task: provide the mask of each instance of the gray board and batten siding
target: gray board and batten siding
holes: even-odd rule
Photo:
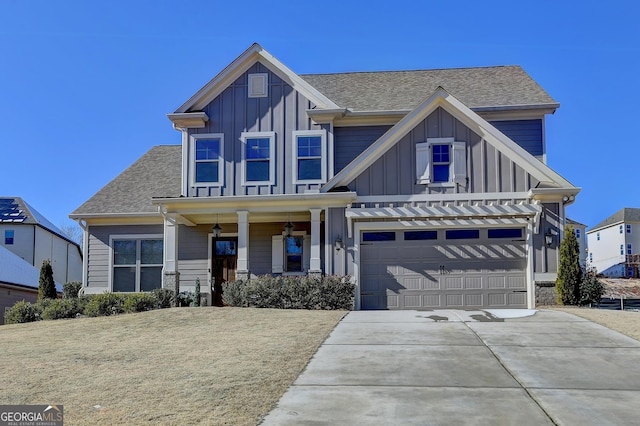
[[[471,193],[525,192],[537,185],[537,180],[506,156],[482,139],[462,123],[442,108],[438,108],[412,130],[352,182],[347,186],[360,196],[381,195],[393,195]],[[456,141],[466,142],[467,184],[453,187],[435,187],[416,183],[415,156],[416,143],[426,142],[428,138],[454,137]]]
[[[190,135],[208,133],[224,133],[224,154],[225,160],[224,187],[204,186],[189,187],[187,196],[269,195],[270,194],[301,193],[308,189],[320,189],[318,184],[294,184],[291,171],[293,167],[293,145],[292,132],[300,130],[326,130],[329,138],[329,125],[317,125],[312,122],[306,111],[315,107],[312,103],[262,64],[256,63],[203,109],[209,117],[205,127],[200,129],[189,129]],[[242,185],[242,143],[240,139],[243,132],[275,132],[275,185]],[[268,73],[268,97],[250,98],[248,94],[248,73]],[[190,167],[192,160],[187,152],[186,166]],[[328,161],[328,155],[323,160]]]

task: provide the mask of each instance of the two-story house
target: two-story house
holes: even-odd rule
[[[255,43],[168,117],[183,138],[180,146],[156,146],[70,215],[85,229],[84,291],[88,293],[148,290],[159,286],[191,290],[199,277],[212,302],[220,303],[223,282],[263,274],[349,274],[356,284],[355,309],[475,308],[480,307],[534,307],[537,286],[556,281],[558,248],[565,221],[565,208],[580,190],[546,165],[544,121],[559,105],[518,66],[410,71],[298,75]]]
[[[586,225],[571,219],[567,218],[565,222],[568,226],[570,224],[573,228],[576,239],[578,243],[579,251],[579,261],[582,268],[584,268],[587,266],[588,248],[587,250],[586,230],[587,226]]]
[[[64,235],[62,231],[54,225],[44,216],[20,197],[0,197],[0,245],[13,253],[34,267],[39,271],[44,260],[49,260],[52,267],[55,281],[63,283],[82,280],[82,253],[79,245]]]
[[[598,272],[610,277],[638,276],[636,261],[627,261],[639,252],[640,244],[640,208],[623,208],[587,231],[588,247],[588,263],[595,268]]]

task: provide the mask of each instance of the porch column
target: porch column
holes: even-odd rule
[[[238,237],[237,260],[236,278],[239,280],[249,280],[248,252],[249,246],[249,232],[248,211],[237,211],[238,221]]]
[[[163,263],[163,280],[162,287],[175,291],[176,296],[180,292],[179,279],[180,274],[178,270],[178,234],[179,226],[176,214],[168,214],[164,216]]]
[[[311,217],[311,238],[310,261],[309,275],[318,275],[322,274],[320,252],[321,254],[320,245],[320,220],[322,209],[310,209]]]

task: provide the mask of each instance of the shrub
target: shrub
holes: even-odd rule
[[[164,288],[155,289],[151,292],[155,297],[157,301],[157,305],[159,309],[169,308],[173,305],[175,298],[175,292],[172,290]]]
[[[347,276],[332,276],[320,277],[304,276],[276,277],[265,275],[246,281],[237,281],[225,284],[223,295],[225,303],[232,306],[291,309],[323,309],[327,310],[338,309],[349,310],[353,308],[354,292],[354,285]]]
[[[124,311],[124,307],[125,295],[117,293],[107,293],[91,295],[84,310],[85,315],[92,317],[113,315],[123,313]]]
[[[597,272],[595,268],[589,268],[585,273],[582,281],[580,284],[580,304],[585,305],[594,304],[598,305],[604,292],[604,284],[597,278]]]
[[[66,299],[74,299],[79,297],[78,294],[81,288],[82,288],[82,284],[83,283],[75,281],[77,282],[68,282],[64,284],[63,285],[63,298]]]
[[[73,299],[58,299],[50,300],[42,310],[42,319],[47,320],[52,320],[68,318],[74,318],[83,312],[83,305],[78,298]]]
[[[178,293],[176,297],[177,305],[177,306],[182,307],[187,307],[192,306],[194,298],[193,293],[186,291],[185,291]]]
[[[580,284],[582,280],[582,271],[579,260],[579,246],[572,226],[568,225],[565,229],[565,235],[560,245],[560,262],[556,284],[556,290],[558,297],[558,303],[565,305],[575,305],[579,303],[581,299],[580,294]]]
[[[5,324],[12,324],[32,322],[40,320],[42,313],[42,308],[38,304],[34,304],[24,301],[19,301],[5,312]]]
[[[40,272],[39,284],[38,293],[38,300],[49,299],[53,299],[57,298],[57,291],[56,291],[52,268],[49,260],[44,260],[41,267]]]
[[[134,293],[125,295],[124,305],[123,303],[124,312],[130,313],[131,312],[142,312],[157,309],[158,305],[158,301],[156,297],[153,293]]]

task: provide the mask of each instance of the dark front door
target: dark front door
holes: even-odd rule
[[[224,283],[234,281],[235,277],[237,254],[237,238],[214,238],[212,242],[212,275],[211,279],[212,287],[212,302],[213,306],[223,306],[223,301],[222,296]]]

